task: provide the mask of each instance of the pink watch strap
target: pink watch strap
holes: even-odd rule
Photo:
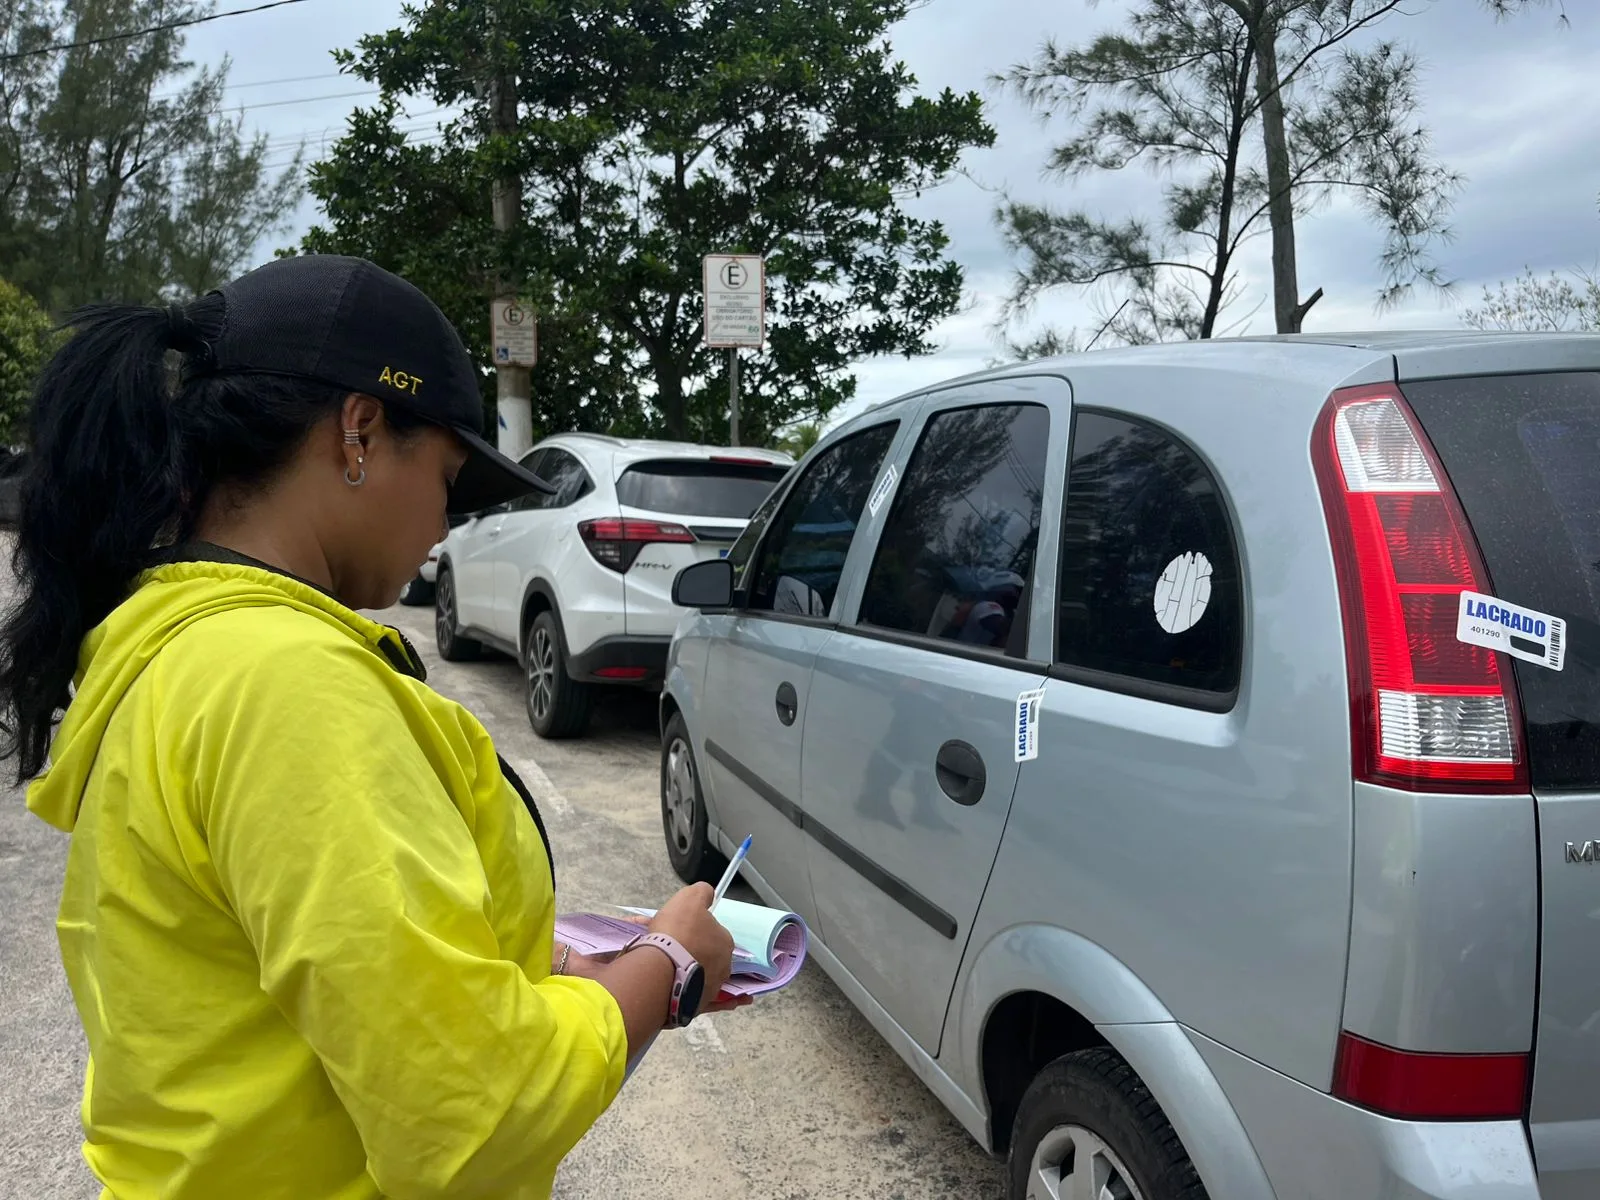
[[[641,945],[649,945],[662,951],[673,963],[675,974],[669,1004],[668,1025],[678,1025],[682,994],[691,969],[698,966],[697,962],[681,944],[668,935],[657,933],[646,933],[635,939],[627,948],[631,949]]]

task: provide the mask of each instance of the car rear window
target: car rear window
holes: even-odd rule
[[[1514,664],[1528,734],[1531,775],[1535,788],[1586,789],[1600,787],[1600,371],[1413,381],[1402,388],[1455,486],[1484,556],[1496,597],[1566,619],[1568,640],[1564,668],[1560,672],[1517,659]]]
[[[616,482],[620,504],[647,511],[683,516],[747,520],[789,469],[786,464],[764,465],[675,460],[638,463],[626,469]]]

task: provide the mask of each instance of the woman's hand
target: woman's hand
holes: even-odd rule
[[[734,943],[732,935],[710,912],[715,890],[708,884],[700,883],[679,890],[649,921],[648,930],[672,937],[698,962],[704,975],[704,997],[714,999],[730,976]]]

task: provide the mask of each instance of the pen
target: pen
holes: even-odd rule
[[[724,896],[727,890],[737,875],[739,869],[750,851],[753,839],[752,835],[748,834],[732,858],[724,874],[716,887],[712,907],[716,905]]]

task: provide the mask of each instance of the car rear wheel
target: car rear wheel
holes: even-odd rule
[[[525,700],[531,726],[539,736],[549,739],[571,738],[586,732],[591,714],[593,686],[572,679],[568,674],[557,622],[553,612],[543,611],[536,616],[525,639]]]
[[[1205,1188],[1160,1106],[1130,1066],[1111,1049],[1097,1048],[1063,1056],[1044,1068],[1025,1092],[1014,1127],[1008,1163],[1008,1200],[1208,1200]]]
[[[456,605],[456,587],[452,572],[441,564],[437,574],[435,589],[436,617],[435,622],[436,644],[441,658],[448,662],[473,662],[482,656],[482,645],[461,635],[459,629]]]
[[[663,828],[670,862],[675,872],[685,883],[717,883],[727,865],[727,859],[709,842],[707,814],[701,793],[697,767],[685,722],[680,714],[674,713],[667,723],[663,736],[660,773]]]

